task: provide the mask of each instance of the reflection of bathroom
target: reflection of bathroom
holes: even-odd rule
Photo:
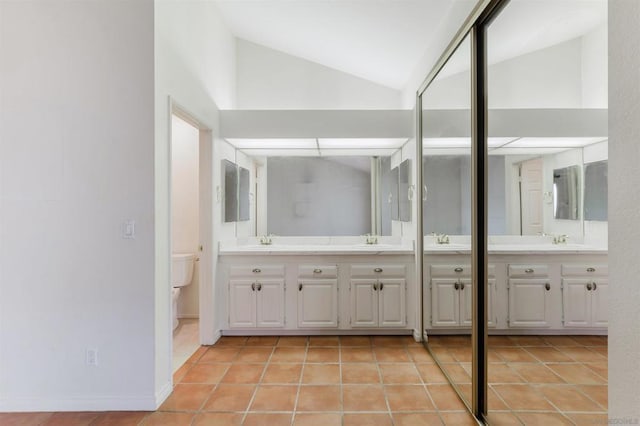
[[[199,130],[175,115],[172,118],[171,158],[171,192],[172,272],[171,313],[173,332],[173,366],[174,370],[183,364],[199,346],[199,288],[197,255],[199,243]]]

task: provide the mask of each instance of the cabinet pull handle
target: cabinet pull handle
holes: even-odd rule
[[[545,288],[548,292],[549,291],[551,287],[549,283],[547,283],[545,284]]]
[[[378,286],[377,283],[374,283],[373,286],[374,291],[377,291],[378,290]]]
[[[314,268],[313,273],[318,273],[316,274],[322,273],[322,270],[320,269],[315,269]]]
[[[376,268],[375,267],[374,272],[378,273],[383,272],[383,269],[381,268]]]
[[[256,285],[255,287],[255,283],[252,283],[251,286],[252,291],[255,291]]]
[[[379,286],[380,291],[382,291],[384,286],[384,284],[382,283],[380,283]]]
[[[587,272],[595,272],[596,270],[596,269],[592,267],[588,267],[590,268],[587,268]]]
[[[454,288],[455,290],[459,290],[459,283],[457,282],[454,283]]]
[[[596,291],[597,289],[597,285],[594,281],[592,284],[593,284],[593,291]]]
[[[298,287],[299,291],[302,291],[303,287],[303,285],[301,282]]]
[[[525,269],[524,272],[527,273],[534,273],[534,269],[528,268],[529,269]]]
[[[458,273],[459,273],[463,272],[463,268],[459,267],[457,267],[453,270]]]
[[[590,282],[586,284],[586,287],[588,291],[591,291],[592,290],[592,286],[591,282]]]
[[[258,291],[261,291],[262,285],[263,284],[258,283],[257,288]]]
[[[261,269],[257,268],[255,268],[251,271],[254,273],[260,273],[261,271]]]
[[[465,284],[461,282],[460,285],[460,289],[463,290],[464,290],[465,286]]]

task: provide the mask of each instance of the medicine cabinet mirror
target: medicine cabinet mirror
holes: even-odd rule
[[[558,169],[554,169],[553,174],[553,185],[554,219],[576,220],[580,220],[580,167],[575,165]]]
[[[584,175],[584,219],[590,221],[607,221],[608,217],[607,213],[608,209],[608,164],[607,160],[603,160],[586,164]]]
[[[239,166],[228,160],[222,160],[222,188],[224,188],[223,203],[223,216],[224,222],[248,221],[250,217],[250,174],[248,169]]]

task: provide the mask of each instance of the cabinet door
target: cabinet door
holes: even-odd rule
[[[472,326],[472,285],[470,279],[464,279],[460,281],[465,285],[461,290],[460,323],[464,326]],[[496,327],[496,319],[494,315],[494,301],[496,289],[495,279],[488,279],[487,302],[488,303],[487,314],[487,323],[489,327]]]
[[[378,318],[380,327],[404,327],[406,324],[406,281],[403,279],[380,279],[378,282]]]
[[[351,327],[378,327],[378,291],[374,289],[378,287],[376,279],[353,279],[351,282],[350,292],[351,304]]]
[[[435,279],[431,280],[432,327],[459,326],[459,321],[460,299],[459,292],[455,287],[459,280],[452,278]]]
[[[550,297],[549,298],[550,291],[546,288],[549,283],[549,279],[509,279],[509,327],[536,328],[543,328],[549,326],[548,317]]]
[[[298,293],[298,327],[327,328],[334,328],[338,326],[338,303],[337,280],[333,279],[319,279],[317,280],[303,280],[299,282],[297,291]]]
[[[255,282],[252,280],[232,280],[229,284],[229,304],[228,308],[229,316],[229,326],[232,328],[244,328],[256,326],[256,316],[255,305],[256,301],[255,288]]]
[[[563,300],[563,315],[565,327],[589,327],[591,314],[591,291],[587,290],[587,285],[592,281],[588,279],[563,279],[563,290],[562,294]]]
[[[257,327],[269,327],[271,328],[284,327],[284,281],[280,279],[272,280],[260,280],[256,282],[256,311],[257,309],[256,323]]]
[[[595,290],[591,290],[591,310],[592,326],[597,327],[608,327],[608,280],[604,279],[594,279],[592,282],[596,283]]]

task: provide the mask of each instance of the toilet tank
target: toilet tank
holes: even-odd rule
[[[172,287],[182,287],[190,284],[192,280],[193,276],[194,263],[195,255],[191,253],[174,253],[172,256],[172,272],[171,283]]]

